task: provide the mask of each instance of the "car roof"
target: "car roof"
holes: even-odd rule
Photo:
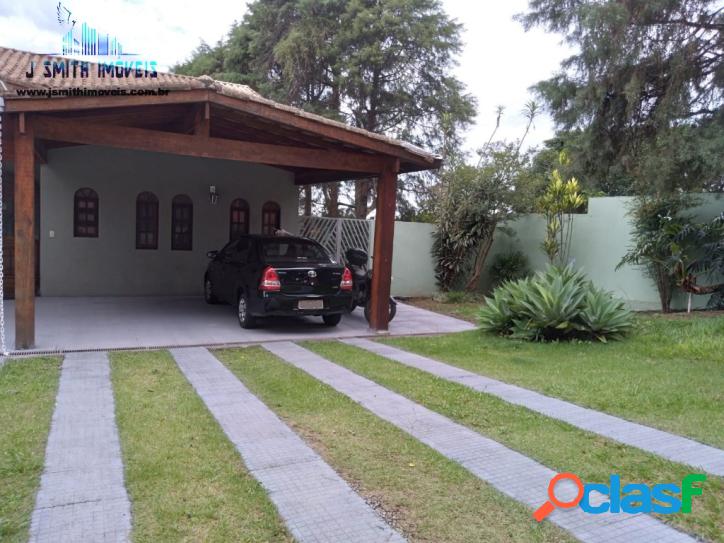
[[[247,234],[240,237],[242,237],[256,240],[267,241],[293,240],[302,241],[306,241],[315,243],[319,243],[317,241],[307,237],[290,235],[281,235],[259,234]]]

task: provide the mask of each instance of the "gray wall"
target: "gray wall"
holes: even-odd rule
[[[431,253],[433,239],[432,234],[435,228],[435,224],[396,221],[395,226],[393,246],[393,258],[391,292],[392,296],[408,297],[429,296],[436,292],[437,288],[434,273],[434,262]],[[371,221],[370,234],[370,254],[372,254],[374,235],[374,221]]]
[[[228,241],[230,202],[236,198],[245,198],[250,206],[250,229],[253,234],[261,229],[261,207],[266,200],[274,200],[281,205],[281,227],[294,233],[298,227],[298,198],[291,174],[282,170],[253,164],[86,146],[50,150],[48,164],[41,167],[40,196],[40,289],[43,296],[162,295],[201,294],[207,251],[220,248]],[[159,248],[155,250],[135,250],[135,202],[137,194],[143,191],[152,191],[159,198]],[[99,195],[99,238],[73,238],[73,195],[81,187],[92,187]],[[188,194],[194,203],[193,251],[171,251],[171,199],[177,194]],[[211,184],[216,185],[220,196],[218,204],[210,205],[208,191]]]

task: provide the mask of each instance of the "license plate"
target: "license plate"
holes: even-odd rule
[[[302,300],[298,301],[298,310],[317,310],[324,309],[324,303],[322,299],[318,300]]]

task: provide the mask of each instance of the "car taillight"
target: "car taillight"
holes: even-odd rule
[[[268,292],[281,291],[281,285],[279,277],[275,269],[270,266],[264,269],[259,287],[261,291]]]
[[[343,272],[341,281],[340,285],[340,289],[345,291],[352,290],[353,286],[353,279],[352,274],[349,268],[345,267]]]

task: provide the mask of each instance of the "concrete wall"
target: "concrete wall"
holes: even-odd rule
[[[616,271],[617,265],[631,243],[631,226],[627,214],[634,199],[629,197],[590,198],[588,214],[575,215],[574,222],[571,255],[576,267],[583,270],[597,286],[613,292],[628,303],[630,307],[639,310],[655,310],[660,308],[657,291],[652,281],[640,267],[625,266]],[[517,235],[510,237],[498,232],[488,260],[488,267],[498,253],[519,250],[528,257],[532,270],[544,269],[549,261],[541,248],[545,230],[545,217],[534,214],[524,216],[509,224]],[[701,195],[702,204],[690,212],[701,221],[710,220],[724,210],[724,195]],[[683,293],[676,293],[673,307],[684,308],[686,301]],[[708,296],[694,296],[694,300],[698,308],[706,305]],[[480,285],[484,290],[489,288],[490,280],[486,270]]]
[[[631,228],[627,214],[634,199],[625,197],[606,197],[590,199],[588,213],[575,216],[571,252],[575,265],[582,270],[600,287],[613,292],[636,310],[655,310],[660,308],[657,291],[653,283],[640,267],[625,266],[616,271],[617,265],[630,243]],[[434,275],[434,260],[431,255],[433,225],[425,223],[410,223],[397,221],[395,227],[392,293],[396,296],[429,296],[437,291]],[[490,288],[489,266],[498,254],[518,250],[526,255],[533,270],[544,269],[549,262],[541,247],[545,230],[544,216],[534,214],[523,216],[508,225],[516,234],[512,237],[498,231],[481,280],[481,289],[487,292]],[[700,221],[710,220],[724,210],[724,195],[700,195],[701,205],[690,211]],[[674,296],[674,308],[683,308],[686,304],[686,296],[679,292]],[[708,296],[694,296],[695,307],[703,307],[708,300]]]
[[[396,221],[393,248],[393,262],[391,292],[393,296],[409,297],[420,296],[429,296],[437,291],[434,273],[434,262],[431,252],[433,239],[432,234],[435,228],[434,224]],[[372,220],[370,231],[370,248],[373,248],[374,232],[374,224]]]
[[[298,195],[290,173],[261,165],[87,146],[50,150],[48,164],[41,167],[40,196],[40,256],[41,296],[176,295],[201,294],[203,275],[207,262],[206,251],[223,247],[228,240],[230,202],[236,198],[245,198],[250,206],[250,231],[257,234],[261,227],[261,207],[266,200],[274,200],[281,205],[281,227],[292,232],[298,229]],[[159,248],[155,250],[135,250],[135,197],[142,191],[152,191],[159,198]],[[99,238],[73,238],[73,199],[75,191],[83,187],[93,188],[99,195]],[[171,251],[171,199],[178,194],[188,194],[194,203],[193,251]],[[217,205],[210,205],[208,191],[213,183],[221,196]]]

